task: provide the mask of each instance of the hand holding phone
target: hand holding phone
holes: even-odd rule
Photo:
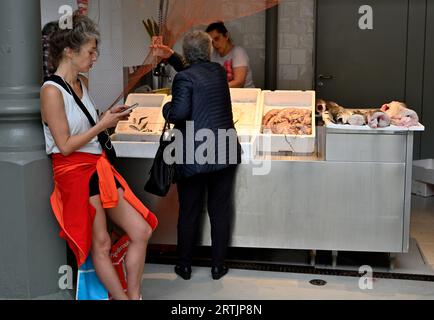
[[[139,104],[137,103],[131,106],[118,106],[114,107],[111,109],[111,113],[125,113],[127,114],[132,110],[139,106]]]
[[[140,104],[136,103],[131,106],[121,106],[121,105],[111,108],[110,111],[112,113],[124,113],[128,114],[128,111],[134,110],[133,109],[138,107],[139,105]]]
[[[122,113],[133,110],[134,109],[138,107],[139,105],[139,103],[136,103],[131,106],[129,106],[124,110],[122,112]]]

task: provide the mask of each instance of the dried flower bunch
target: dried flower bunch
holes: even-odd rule
[[[160,34],[160,30],[159,26],[156,21],[152,18],[150,19],[144,20],[142,21],[148,34],[150,37],[150,38],[161,35]]]

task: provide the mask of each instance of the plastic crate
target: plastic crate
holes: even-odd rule
[[[261,89],[247,88],[230,88],[232,108],[234,119],[236,129],[241,143],[250,143],[252,137],[260,133],[260,125],[258,124],[258,120],[260,108],[261,94]]]
[[[429,197],[434,195],[434,185],[419,181],[415,180],[413,180],[412,183],[412,194],[413,194],[424,197]]]
[[[263,91],[261,95],[261,105],[258,120],[258,124],[260,128],[258,151],[263,152],[288,152],[306,154],[315,152],[316,125],[315,108],[315,91]],[[309,135],[299,135],[277,134],[266,133],[262,127],[262,122],[263,118],[271,109],[287,109],[285,108],[306,109],[311,112],[312,122],[312,133]]]
[[[422,160],[417,160],[413,162],[413,170],[412,175],[413,179],[412,184],[412,193],[418,195],[425,197],[434,196],[434,159],[424,159]]]
[[[139,107],[135,108],[127,121],[120,121],[115,129],[115,133],[112,137],[112,140],[117,141],[124,141],[155,142],[159,141],[164,124],[164,119],[162,115],[162,108],[169,98],[166,94],[130,94],[125,104],[129,106],[138,103]]]

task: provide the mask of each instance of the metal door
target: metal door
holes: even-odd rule
[[[421,145],[421,159],[430,158],[434,158],[434,89],[433,91],[434,83],[434,3],[428,0],[427,5],[426,36],[425,54],[424,75],[423,104],[421,116],[422,122],[426,128],[425,132],[422,134]]]
[[[317,0],[317,37],[316,60],[316,86],[317,96],[329,100],[335,101],[346,107],[367,107],[378,106],[393,100],[405,100],[406,57],[408,17],[408,0]],[[372,16],[367,10],[372,7]],[[363,29],[370,26],[372,20],[372,29]]]

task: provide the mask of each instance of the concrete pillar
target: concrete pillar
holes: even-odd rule
[[[58,293],[59,267],[66,264],[66,255],[65,242],[58,237],[59,229],[50,207],[49,198],[52,191],[52,171],[50,162],[45,153],[44,138],[41,124],[39,94],[41,82],[41,16],[39,0],[2,0],[0,14],[0,197],[0,299],[28,299]]]

